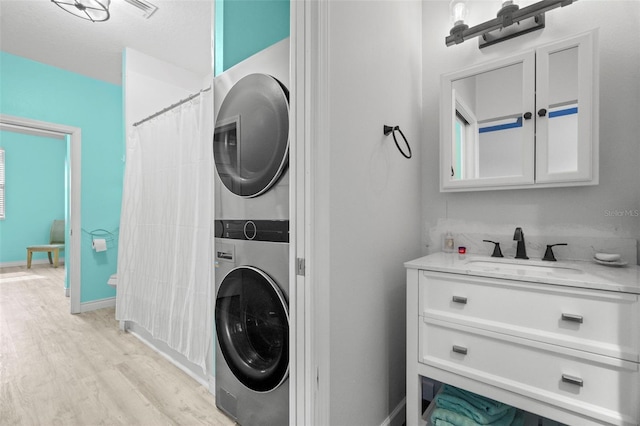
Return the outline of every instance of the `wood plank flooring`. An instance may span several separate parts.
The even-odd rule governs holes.
[[[63,293],[64,267],[55,268],[45,264],[26,267],[0,268],[0,425],[202,425],[227,426],[236,424],[215,408],[215,399],[206,389],[133,336],[119,330],[113,307],[77,315],[69,314],[69,300]]]

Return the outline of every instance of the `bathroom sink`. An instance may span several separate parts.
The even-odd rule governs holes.
[[[542,263],[538,261],[511,259],[489,259],[481,258],[477,259],[471,258],[466,263],[467,266],[487,271],[502,272],[524,274],[552,274],[556,275],[577,274],[583,274],[581,270],[567,265]]]

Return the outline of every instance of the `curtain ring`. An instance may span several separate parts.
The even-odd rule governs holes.
[[[395,142],[396,146],[400,152],[405,158],[409,159],[412,157],[412,153],[411,148],[405,136],[398,126],[390,127],[392,126],[383,125],[383,132],[386,137],[391,133]],[[398,131],[404,140],[406,146],[408,150],[408,154],[406,154],[400,146],[396,137],[395,131]]]

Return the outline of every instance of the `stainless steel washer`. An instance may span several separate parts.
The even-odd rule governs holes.
[[[215,325],[217,339],[215,364],[216,396],[216,406],[243,426],[269,425],[274,426],[288,426],[289,400],[289,311],[288,307],[289,285],[289,224],[288,220],[217,220],[216,225],[215,253],[216,279]]]

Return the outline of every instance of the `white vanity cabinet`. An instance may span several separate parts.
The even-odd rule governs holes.
[[[545,284],[545,277],[517,276],[510,280],[506,275],[475,271],[464,260],[456,261],[454,255],[441,253],[407,263],[407,425],[427,424],[421,416],[421,377],[427,377],[495,399],[538,415],[571,425],[640,425],[640,273],[635,266],[623,272],[624,287],[609,282],[617,275],[605,267],[600,277],[598,267],[584,262],[586,272],[566,277],[566,285],[559,284],[565,277],[560,276]]]
[[[441,77],[440,170],[441,192],[559,186],[594,185],[598,183],[599,169],[599,113],[597,34],[595,30],[580,35],[525,51],[516,55],[446,74]]]

